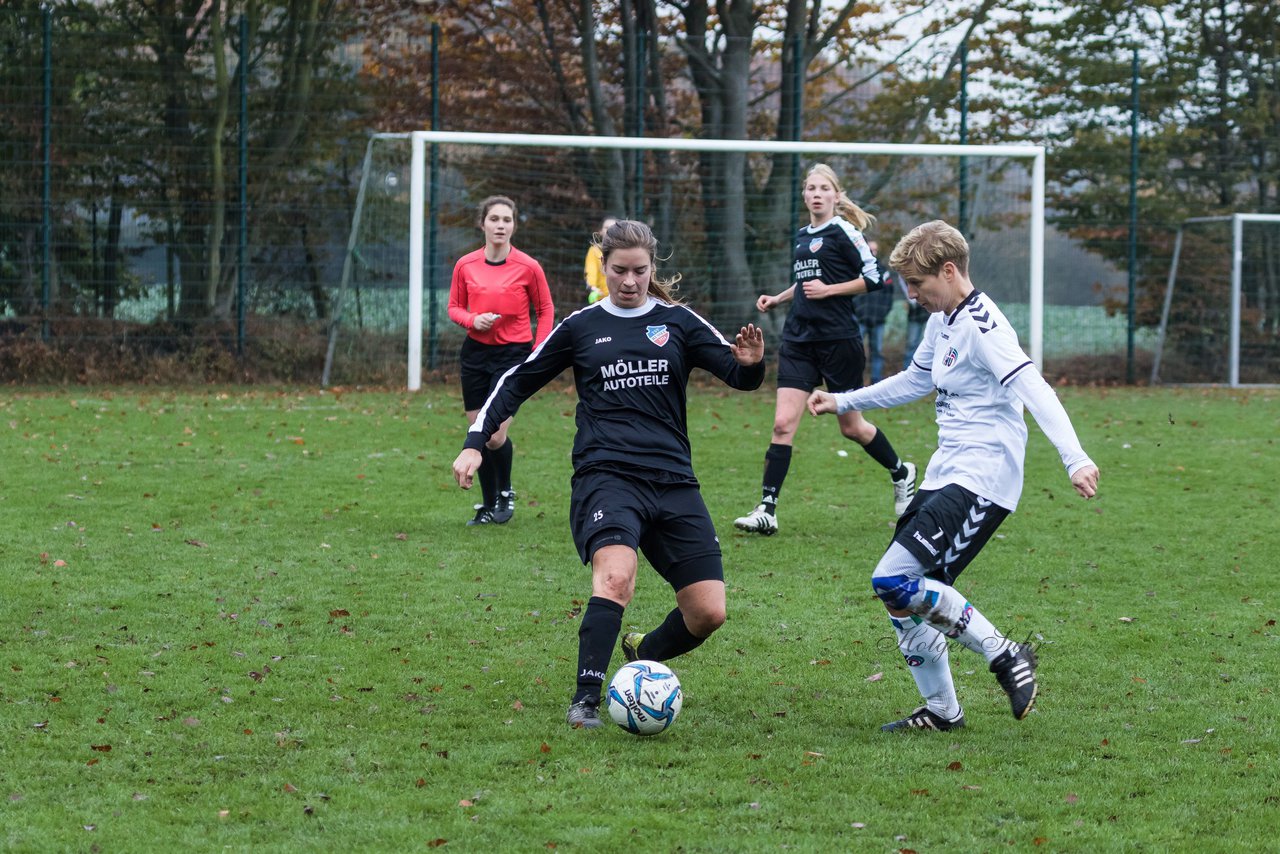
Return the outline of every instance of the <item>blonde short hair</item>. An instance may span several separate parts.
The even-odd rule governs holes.
[[[889,265],[903,275],[921,274],[926,275],[937,275],[948,260],[952,262],[960,274],[968,276],[969,246],[961,231],[941,220],[935,220],[917,226],[898,242],[889,259]]]

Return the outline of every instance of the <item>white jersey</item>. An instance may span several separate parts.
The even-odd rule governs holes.
[[[1027,430],[1023,415],[1023,400],[1032,406],[1038,424],[1058,449],[1069,475],[1091,462],[1085,454],[1058,399],[1019,344],[1014,329],[990,297],[974,289],[953,312],[931,314],[909,370],[870,387],[836,396],[840,411],[896,405],[926,395],[931,385],[936,392],[935,409],[939,432],[938,447],[929,462],[921,490],[935,490],[955,483],[1013,512],[1022,494]]]

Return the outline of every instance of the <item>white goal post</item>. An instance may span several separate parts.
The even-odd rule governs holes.
[[[1228,382],[1230,387],[1241,387],[1240,370],[1243,250],[1243,234],[1245,222],[1280,223],[1280,214],[1236,213],[1229,215],[1188,218],[1180,224],[1176,234],[1173,254],[1167,281],[1155,347],[1150,383],[1154,385],[1161,383],[1160,373],[1179,263],[1185,230],[1188,225],[1225,222],[1231,222],[1231,257],[1229,321]]]
[[[411,137],[409,269],[408,388],[415,391],[421,388],[424,263],[426,255],[427,145],[534,146],[545,148],[574,148],[815,155],[898,155],[931,158],[992,157],[1031,160],[1028,259],[1030,357],[1043,370],[1045,199],[1045,149],[1038,145],[975,145],[757,141],[479,133],[435,131],[413,131]]]

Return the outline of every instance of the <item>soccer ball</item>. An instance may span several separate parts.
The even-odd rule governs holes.
[[[655,661],[640,660],[627,663],[619,668],[611,680],[607,694],[607,706],[610,717],[622,728],[636,735],[654,735],[665,731],[675,720],[681,708],[683,696],[679,680],[667,666]]]

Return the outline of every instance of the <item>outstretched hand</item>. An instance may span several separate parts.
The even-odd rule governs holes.
[[[1096,496],[1099,477],[1099,469],[1093,465],[1087,465],[1076,471],[1071,477],[1072,484],[1079,495],[1086,499]]]
[[[807,401],[807,407],[809,412],[815,416],[826,413],[837,414],[837,403],[834,395],[828,392],[820,390],[816,390],[812,392]]]
[[[470,489],[473,484],[473,479],[482,462],[482,456],[480,451],[469,448],[464,448],[453,463],[453,473],[456,481],[462,489]]]
[[[731,351],[736,361],[743,366],[749,366],[757,364],[764,358],[764,340],[762,330],[750,323],[740,329],[731,347]]]

